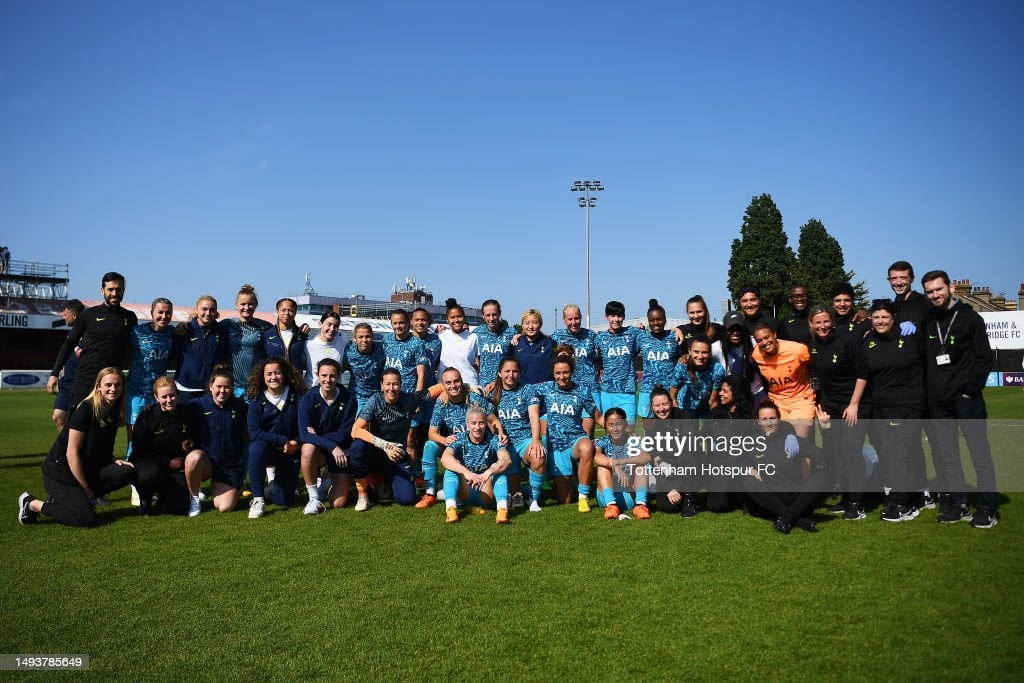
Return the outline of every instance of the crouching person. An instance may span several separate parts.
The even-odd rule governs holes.
[[[487,415],[482,408],[475,406],[467,411],[466,420],[467,429],[457,440],[446,448],[440,461],[445,468],[444,485],[447,524],[459,522],[458,503],[465,503],[467,512],[478,511],[483,515],[483,508],[497,508],[497,524],[508,524],[508,481],[505,473],[511,464],[511,458],[508,451],[488,428]]]
[[[248,408],[243,400],[234,396],[231,370],[219,365],[213,372],[208,385],[208,392],[188,404],[198,411],[194,449],[185,458],[185,474],[190,496],[188,516],[195,517],[201,513],[200,487],[205,480],[212,479],[211,488],[214,508],[221,512],[229,512],[235,509],[240,496],[244,476],[243,457],[245,448],[246,424]]]
[[[302,442],[301,451],[301,470],[309,498],[303,514],[316,515],[325,510],[323,500],[329,498],[332,507],[341,508],[347,504],[351,478],[348,465],[348,451],[352,444],[352,428],[357,415],[357,399],[348,390],[337,384],[340,367],[338,362],[330,358],[319,360],[317,367],[317,382],[320,388],[310,390],[300,399],[298,409],[299,437]],[[329,476],[326,485],[318,488],[316,481],[319,470],[326,465]]]
[[[88,527],[96,524],[95,500],[112,491],[136,482],[136,471],[132,463],[112,457],[123,408],[124,376],[118,368],[109,367],[101,370],[96,377],[93,390],[73,410],[42,464],[42,479],[49,501],[39,500],[28,492],[21,493],[18,502],[18,519],[22,525],[36,522],[40,513],[51,517],[60,523],[75,527]]]

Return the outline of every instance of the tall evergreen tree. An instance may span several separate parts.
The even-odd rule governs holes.
[[[849,280],[845,267],[843,251],[838,241],[828,233],[824,225],[817,218],[812,218],[801,227],[797,255],[797,263],[794,273],[794,280],[808,285],[811,302],[828,305],[831,290],[835,285]]]
[[[807,285],[809,289],[811,302],[828,306],[831,289],[838,283],[851,282],[855,293],[855,305],[866,308],[869,304],[868,293],[864,280],[855,281],[856,273],[845,270],[845,261],[842,248],[838,241],[828,233],[824,225],[817,218],[811,218],[808,222],[801,226],[794,279]]]
[[[735,303],[738,299],[739,289],[752,284],[761,290],[763,306],[768,311],[778,310],[785,302],[792,279],[796,258],[783,229],[782,215],[769,194],[763,194],[753,198],[744,215],[740,238],[733,240],[728,275],[728,288]]]

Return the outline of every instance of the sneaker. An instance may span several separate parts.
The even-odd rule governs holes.
[[[696,503],[694,497],[690,495],[685,495],[683,499],[679,515],[683,518],[691,518],[697,515]]]
[[[990,529],[996,526],[998,522],[998,514],[993,511],[985,511],[979,509],[973,516],[971,523],[971,527],[981,529]]]
[[[938,522],[945,523],[954,523],[962,521],[972,521],[972,515],[970,509],[967,505],[951,505],[936,518]]]
[[[436,495],[427,493],[424,493],[420,500],[415,504],[415,508],[420,509],[425,509],[437,504],[438,501]]]
[[[633,516],[637,519],[650,519],[651,515],[649,510],[645,504],[641,503],[634,506],[632,510]]]
[[[141,500],[139,493],[136,487],[133,485],[129,488],[131,488],[131,497],[130,501],[132,505],[137,507],[140,506]]]
[[[867,517],[865,509],[862,505],[854,503],[850,503],[847,508],[842,517],[843,520],[850,521],[854,521],[863,519]]]
[[[362,512],[367,510],[369,506],[369,499],[367,495],[360,495],[357,499],[354,509],[358,512]]]
[[[250,507],[248,515],[248,519],[257,519],[263,517],[265,504],[263,498],[253,498],[250,503]]]
[[[936,506],[936,501],[934,497],[929,493],[922,493],[920,499],[918,507],[920,509],[934,509]]]
[[[207,497],[204,491],[200,490],[197,497],[200,502],[204,501]],[[251,496],[251,491],[246,492],[248,493],[242,494]]]
[[[516,491],[510,497],[510,504],[512,508],[517,509],[521,509],[525,507],[524,498],[522,492]]]
[[[948,511],[955,506],[954,505],[951,499],[951,495],[948,493],[937,493],[938,509],[940,514]]]
[[[95,506],[107,506],[111,505],[111,501],[104,496],[95,498]]]
[[[882,521],[897,522],[910,521],[917,517],[919,513],[918,509],[914,506],[902,506],[895,503],[890,503],[881,514]]]
[[[833,505],[828,508],[827,511],[829,514],[838,515],[844,515],[848,508],[848,502],[844,499]]]
[[[509,523],[509,512],[508,508],[498,508],[496,516],[496,523],[500,525],[507,524]]]
[[[617,520],[620,514],[620,509],[616,504],[612,503],[605,507],[604,518],[608,520]]]
[[[578,501],[578,511],[581,513],[589,513],[591,509],[587,498],[581,497]]]
[[[539,512],[543,509],[540,505],[537,500],[531,500],[529,508],[529,512]]]
[[[190,503],[188,512],[188,516],[193,517],[198,516],[201,512],[201,500],[199,496],[190,496]]]
[[[820,530],[816,527],[816,523],[811,519],[806,517],[798,517],[793,521],[792,526],[811,533],[816,533]]]
[[[311,498],[304,507],[303,514],[306,515],[316,515],[324,512],[325,508],[324,504],[318,498]]]
[[[445,515],[446,517],[446,524],[456,523],[460,522],[460,518],[456,507],[446,507]]]
[[[778,517],[773,524],[773,528],[781,533],[785,534],[789,534],[791,530],[792,526],[790,522],[782,517]]]
[[[140,516],[144,516],[148,517],[154,514],[154,510],[153,503],[150,501],[140,499],[139,506],[138,504]]]
[[[23,492],[18,499],[18,520],[21,525],[25,525],[34,523],[38,521],[38,514],[30,509],[29,504],[36,498],[27,492]]]

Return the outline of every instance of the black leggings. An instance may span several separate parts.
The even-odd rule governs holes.
[[[781,517],[790,522],[799,517],[806,517],[822,497],[822,487],[825,483],[824,477],[819,474],[812,474],[800,491],[779,491],[766,482],[758,480],[752,477],[746,477],[743,481],[743,487],[754,504],[773,517]]]
[[[159,506],[162,511],[175,515],[187,515],[190,500],[190,496],[185,477],[183,472],[170,470],[155,459],[132,459],[137,472],[137,487],[141,501],[150,501],[155,494],[159,494]]]
[[[95,525],[97,521],[95,509],[83,489],[77,484],[69,484],[58,481],[43,473],[43,485],[51,499],[42,505],[42,512],[61,523],[75,527],[86,527]],[[135,482],[136,474],[134,467],[110,464],[103,467],[96,475],[96,480],[90,483],[93,493],[99,497]]]

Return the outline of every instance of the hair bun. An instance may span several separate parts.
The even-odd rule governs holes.
[[[447,298],[445,302],[446,307],[449,307],[458,306],[457,300],[454,298]]]
[[[658,308],[659,306],[658,300],[656,298],[652,298],[650,299],[649,300],[649,308]]]

